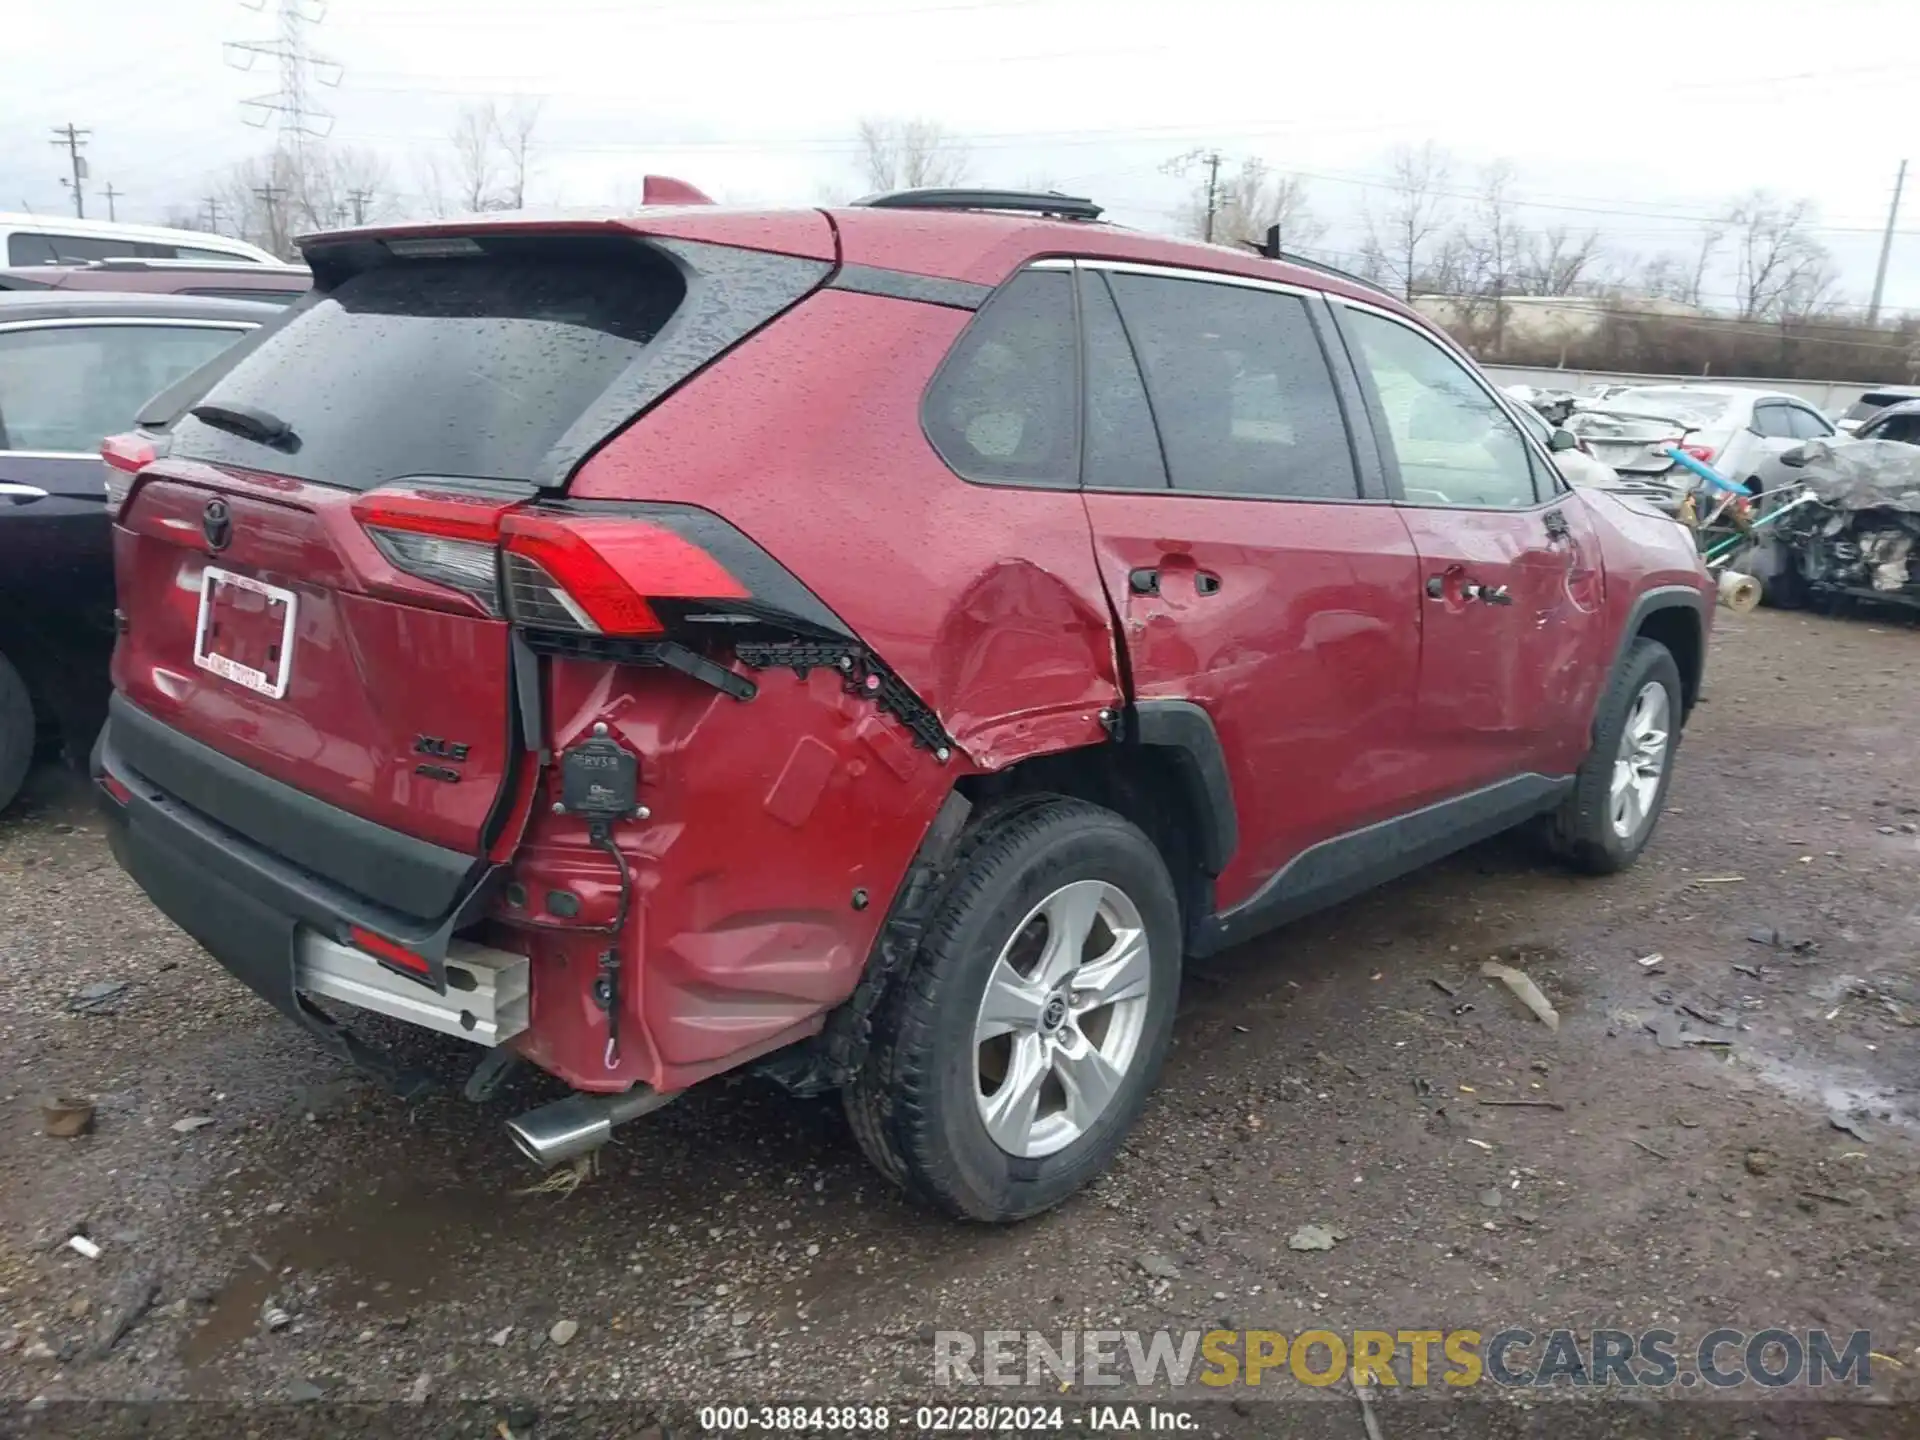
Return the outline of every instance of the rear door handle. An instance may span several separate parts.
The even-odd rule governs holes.
[[[1144,567],[1134,569],[1129,572],[1128,581],[1131,592],[1137,595],[1156,595],[1160,593],[1160,573],[1158,569]]]
[[[1221,579],[1216,573],[1204,571],[1197,571],[1195,575],[1195,584],[1198,595],[1209,596],[1219,593],[1222,584]]]
[[[21,483],[7,482],[0,482],[0,498],[17,505],[31,503],[38,500],[48,498],[49,492],[39,487]]]
[[[1511,605],[1513,600],[1505,585],[1487,586],[1468,581],[1461,589],[1467,599],[1495,605]]]

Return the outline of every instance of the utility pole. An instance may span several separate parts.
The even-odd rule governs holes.
[[[221,233],[219,228],[220,220],[221,203],[216,196],[208,196],[203,199],[209,232],[217,234]]]
[[[353,222],[356,227],[363,226],[365,222],[365,208],[373,200],[373,190],[364,188],[353,188],[348,190],[346,197],[352,209]]]
[[[289,192],[286,187],[270,183],[253,188],[252,193],[261,200],[264,208],[268,246],[275,254],[282,257],[285,249],[282,225],[278,209],[279,202],[288,196]]]
[[[1877,323],[1882,302],[1886,278],[1908,162],[1903,159],[1899,167],[1867,314],[1867,324],[1871,326]]]
[[[109,206],[109,221],[117,221],[117,213],[115,203],[116,199],[124,196],[125,192],[117,191],[110,181],[103,189],[103,194]]]
[[[1161,168],[1164,174],[1183,175],[1189,173],[1193,164],[1205,165],[1207,172],[1204,203],[1203,239],[1209,243],[1213,241],[1219,202],[1218,175],[1225,158],[1217,149],[1203,151],[1196,149],[1164,163]]]
[[[1204,240],[1211,244],[1214,238],[1214,227],[1218,201],[1218,172],[1223,158],[1218,150],[1211,150],[1201,157],[1208,170],[1204,232]]]
[[[65,127],[54,127],[52,133],[56,138],[50,143],[68,150],[72,176],[71,183],[63,179],[62,184],[70,184],[77,218],[84,218],[84,206],[83,185],[88,173],[86,162],[80,153],[91,133],[90,129],[79,128],[69,122]]]

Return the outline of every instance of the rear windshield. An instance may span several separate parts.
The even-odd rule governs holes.
[[[1683,389],[1647,389],[1627,389],[1616,393],[1604,400],[1604,409],[1709,424],[1721,418],[1729,408],[1730,400],[1726,395]]]
[[[640,376],[655,342],[688,373],[685,332],[698,329],[698,364],[810,288],[826,267],[781,256],[751,255],[757,267],[787,282],[748,288],[759,306],[738,304],[728,264],[699,266],[722,246],[682,245],[684,269],[655,246],[628,239],[545,237],[535,240],[490,240],[484,253],[441,258],[383,259],[310,296],[289,321],[208,390],[205,403],[262,410],[290,426],[298,448],[270,448],[187,415],[178,421],[174,453],[361,490],[420,474],[561,483],[576,461],[659,391]],[[661,335],[695,290],[698,310],[719,323],[673,327],[681,343],[671,344]]]
[[[1864,420],[1895,403],[1920,397],[1920,392],[1867,392],[1844,412],[1843,418],[1858,421]]]

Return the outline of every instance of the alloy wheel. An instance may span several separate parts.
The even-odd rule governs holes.
[[[1147,1019],[1151,969],[1148,940],[1138,907],[1121,889],[1103,880],[1081,880],[1060,887],[1035,906],[1013,932],[990,972],[975,1022],[975,1095],[981,1119],[994,1143],[1009,1154],[1031,1158],[1057,1153],[1087,1133],[1113,1102],[1140,1053]]]
[[[1647,824],[1668,762],[1670,747],[1670,703],[1667,688],[1656,680],[1642,686],[1629,712],[1616,753],[1610,789],[1610,818],[1616,836],[1632,842]]]

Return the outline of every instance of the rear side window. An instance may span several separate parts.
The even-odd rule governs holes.
[[[1359,489],[1346,428],[1328,364],[1302,299],[1293,295],[1224,284],[1117,273],[1109,279],[1144,376],[1174,489],[1206,493],[1308,499],[1356,499]]]
[[[493,478],[561,485],[579,461],[660,394],[814,287],[827,271],[825,263],[689,242],[543,236],[489,239],[470,254],[393,260],[359,241],[361,267],[325,283],[345,262],[316,258],[316,287],[268,337],[211,385],[206,402],[257,408],[285,421],[298,441],[297,449],[271,449],[183,414],[175,428],[175,455],[253,467],[336,486],[365,490],[411,475]]]
[[[1788,422],[1790,431],[1794,438],[1805,439],[1824,438],[1834,434],[1833,427],[1815,412],[1796,406],[1788,407]]]
[[[1753,414],[1753,428],[1759,435],[1769,438],[1792,438],[1791,415],[1789,407],[1777,404],[1762,404],[1755,406]]]
[[[123,240],[53,234],[16,234],[9,236],[8,261],[15,265],[80,264],[100,260],[148,255],[161,247]],[[170,257],[173,247],[165,247]]]
[[[1127,336],[1102,274],[1091,271],[1084,273],[1081,292],[1086,351],[1085,448],[1082,473],[1084,486],[1091,489],[1166,489],[1168,477],[1146,392]]]
[[[245,332],[238,329],[163,325],[75,325],[0,331],[0,449],[93,454],[105,436],[130,427],[145,401],[237,342]]]
[[[999,289],[961,336],[928,392],[923,419],[929,440],[953,471],[970,480],[1067,488],[1077,485],[1077,351],[1072,274],[1066,271],[1027,270]]]

